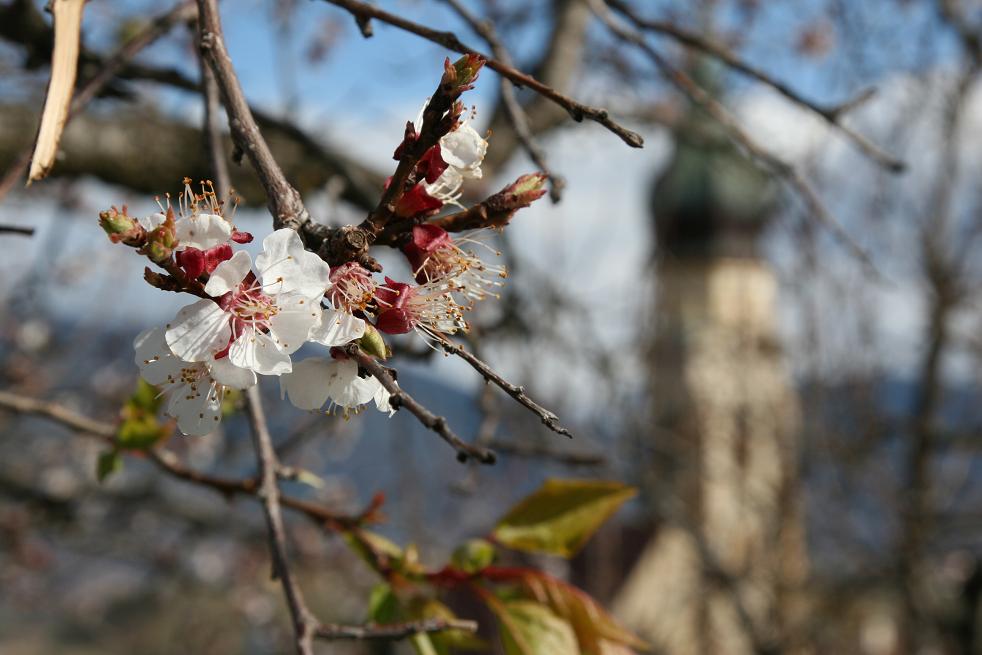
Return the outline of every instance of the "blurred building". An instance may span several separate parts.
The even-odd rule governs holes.
[[[796,602],[791,596],[806,574],[807,562],[795,475],[795,444],[800,422],[797,400],[783,359],[776,326],[777,282],[769,264],[758,254],[758,239],[767,226],[776,200],[775,185],[723,137],[708,118],[693,111],[677,131],[674,156],[654,185],[651,205],[657,241],[656,261],[657,299],[650,335],[650,432],[646,438],[645,489],[654,512],[653,534],[614,603],[617,615],[655,645],[655,651],[672,655],[795,652],[787,640]]]

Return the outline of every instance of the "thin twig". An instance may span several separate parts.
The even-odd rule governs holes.
[[[259,469],[260,483],[260,495],[267,524],[271,555],[273,560],[273,577],[280,579],[294,625],[296,652],[301,655],[313,655],[312,641],[317,627],[317,621],[306,605],[303,595],[290,570],[287,557],[286,538],[281,512],[277,472],[279,467],[261,402],[258,386],[251,386],[246,393],[246,406]]]
[[[602,466],[608,462],[604,454],[597,452],[582,452],[562,450],[552,448],[545,444],[508,441],[497,439],[492,439],[486,442],[488,446],[503,454],[511,455],[517,457],[546,460],[567,466],[584,467]]]
[[[565,182],[564,178],[551,171],[544,152],[533,136],[526,113],[516,97],[513,82],[501,75],[500,82],[501,100],[508,118],[511,123],[520,142],[533,162],[550,180],[550,197],[553,203],[560,202]],[[478,18],[459,0],[442,0],[452,7],[461,18],[478,34],[486,41],[495,57],[505,65],[513,67],[513,62],[509,53],[501,41],[491,23]]]
[[[169,11],[152,20],[148,25],[114,52],[105,62],[102,67],[92,78],[88,79],[74,95],[66,122],[79,113],[138,53],[164,35],[177,24],[193,17],[194,9],[192,0],[184,0]],[[34,146],[32,142],[15,158],[14,162],[0,180],[0,199],[4,198],[18,181],[23,177],[30,163]]]
[[[198,56],[201,81],[201,93],[204,107],[203,132],[211,166],[211,173],[217,192],[218,198],[226,202],[230,201],[231,184],[227,161],[225,154],[220,124],[221,103],[219,90],[213,72],[201,56]],[[198,38],[201,39],[199,26]]]
[[[756,142],[741,126],[736,118],[720,103],[683,71],[674,67],[644,39],[643,35],[617,22],[612,16],[604,0],[585,0],[594,12],[614,34],[638,47],[649,57],[665,78],[691,101],[705,111],[724,128],[730,140],[743,149],[761,166],[772,174],[782,179],[797,193],[813,217],[820,222],[864,264],[871,273],[879,274],[868,253],[860,246],[827,209],[816,193],[792,164],[782,159]]]
[[[27,236],[33,236],[35,232],[35,228],[27,226],[23,226],[0,224],[0,234],[13,234]]]
[[[459,619],[444,619],[432,618],[418,621],[392,624],[372,624],[360,626],[329,624],[322,624],[317,630],[315,636],[319,638],[331,640],[398,640],[420,634],[437,633],[451,630],[471,632],[477,632],[478,625],[476,621]]]
[[[234,143],[246,156],[256,171],[267,196],[267,206],[273,217],[274,228],[288,227],[297,231],[310,221],[310,216],[302,201],[299,193],[287,180],[260,131],[246,99],[225,45],[216,0],[198,0],[199,16],[201,34],[200,45],[202,56],[212,69],[227,113],[230,131]]]
[[[440,338],[441,345],[447,353],[453,354],[461,358],[482,375],[486,382],[493,383],[522,405],[538,416],[545,425],[555,432],[571,438],[573,437],[569,430],[559,424],[558,416],[535,402],[525,393],[524,387],[512,384],[495,371],[487,364],[461,346],[452,342],[445,338]]]
[[[654,32],[670,37],[686,46],[710,55],[733,69],[769,86],[787,99],[817,115],[846,136],[868,157],[879,165],[894,173],[904,172],[906,163],[883,150],[863,135],[842,123],[842,117],[857,106],[872,97],[874,91],[867,89],[848,101],[834,105],[822,105],[809,100],[784,83],[740,58],[724,46],[668,21],[642,18],[624,0],[604,0],[607,4],[626,18],[637,28]]]
[[[59,404],[19,395],[4,391],[0,391],[0,406],[18,413],[44,416],[81,432],[112,440],[115,434],[115,427],[111,424],[91,419]]]
[[[596,122],[614,133],[627,145],[637,148],[643,147],[643,139],[639,134],[627,129],[610,119],[607,109],[585,105],[561,93],[530,75],[523,72],[496,59],[489,57],[462,43],[453,32],[436,30],[414,22],[359,0],[323,0],[331,4],[343,8],[357,18],[373,18],[438,44],[452,51],[464,54],[478,54],[486,59],[486,65],[519,86],[526,87],[547,98],[566,110],[575,121],[580,122],[585,119]]]
[[[404,407],[418,419],[420,423],[434,432],[456,450],[458,461],[465,462],[470,459],[486,464],[492,464],[497,460],[493,451],[467,443],[454,433],[445,417],[436,415],[417,401],[400,387],[389,373],[372,357],[362,352],[355,343],[344,348],[346,353],[357,360],[360,365],[376,378],[390,394],[390,405],[394,408]]]

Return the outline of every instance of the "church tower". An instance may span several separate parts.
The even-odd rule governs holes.
[[[776,185],[735,149],[709,118],[694,109],[676,132],[675,154],[652,188],[651,210],[657,239],[655,261],[657,296],[649,341],[651,431],[646,437],[645,488],[653,513],[654,533],[617,597],[614,611],[665,655],[734,655],[797,651],[786,641],[807,563],[796,479],[796,442],[800,422],[797,401],[782,355],[776,322],[777,284],[772,268],[759,252],[759,241],[775,209]]]

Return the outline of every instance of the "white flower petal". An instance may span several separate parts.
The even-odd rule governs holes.
[[[248,329],[231,344],[228,356],[232,364],[265,375],[280,375],[291,371],[291,360],[289,355],[280,351],[276,346],[272,338],[253,329]]]
[[[164,213],[159,212],[145,217],[138,217],[137,221],[139,225],[148,231],[151,231],[166,221],[166,217]]]
[[[355,408],[371,401],[376,389],[373,384],[374,378],[362,378],[358,376],[358,366],[354,360],[337,360],[330,362],[331,369],[328,374],[329,394],[331,399],[338,405],[348,408]]]
[[[191,247],[201,250],[206,250],[229,241],[233,230],[231,223],[219,215],[203,213],[184,217],[175,222],[175,234],[179,242],[179,249]]]
[[[378,384],[378,386],[373,397],[375,403],[378,410],[389,415],[390,417],[395,414],[396,409],[391,406],[390,401],[391,394],[389,392],[376,378],[375,380]]]
[[[256,259],[256,266],[261,276],[264,293],[271,295],[285,293],[298,293],[308,298],[320,298],[330,286],[330,267],[320,257],[306,250],[296,232],[288,228],[282,228],[267,236],[263,242],[263,252]]]
[[[183,434],[191,436],[203,436],[212,432],[218,427],[221,416],[221,395],[215,384],[211,384],[210,378],[206,376],[196,386],[182,385],[173,390],[167,409],[167,414],[177,419],[178,427]]]
[[[479,178],[483,175],[480,166],[485,156],[489,143],[475,130],[470,125],[465,123],[443,137],[440,142],[442,159],[451,167],[458,169],[464,177],[473,178]]]
[[[245,389],[255,385],[257,381],[256,373],[254,371],[237,366],[230,361],[228,357],[223,357],[209,362],[210,373],[213,379],[217,382],[225,386],[237,389]]]
[[[360,319],[340,310],[328,310],[323,312],[320,324],[311,329],[308,339],[330,347],[344,345],[363,336],[366,328],[364,320]]]
[[[280,376],[281,393],[288,395],[290,402],[298,408],[306,410],[318,410],[326,403],[329,395],[329,376],[332,370],[331,361],[325,358],[311,357],[294,364],[292,372]]]
[[[238,287],[251,269],[251,257],[246,251],[238,250],[230,259],[220,262],[211,274],[205,288],[206,293],[214,297],[219,297]]]
[[[212,358],[215,353],[224,349],[228,344],[232,334],[229,322],[229,315],[212,300],[202,299],[181,309],[175,318],[167,327],[165,334],[166,341],[174,355],[188,362],[206,361]]]
[[[270,317],[269,322],[270,334],[279,349],[288,354],[297,351],[308,339],[308,335],[311,331],[321,321],[321,308],[317,302],[298,294],[276,295],[277,307],[277,313]]]
[[[176,378],[184,363],[172,354],[166,343],[163,328],[157,327],[142,331],[134,341],[135,354],[134,359],[140,369],[142,377],[149,383],[155,385],[163,384]]]

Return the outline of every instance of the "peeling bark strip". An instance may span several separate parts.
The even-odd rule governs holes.
[[[55,35],[51,74],[27,184],[46,176],[53,165],[59,141],[68,117],[77,74],[81,24],[85,0],[53,0],[51,8],[54,17]]]

